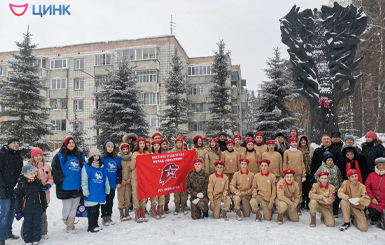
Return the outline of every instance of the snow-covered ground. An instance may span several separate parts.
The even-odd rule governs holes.
[[[98,233],[87,233],[87,218],[81,218],[76,226],[77,234],[72,235],[65,233],[65,228],[61,218],[61,201],[56,198],[55,187],[51,188],[51,203],[47,211],[49,225],[48,229],[49,238],[42,243],[47,245],[70,244],[83,244],[87,245],[110,244],[212,244],[248,244],[252,243],[257,244],[309,244],[313,245],[334,244],[344,245],[365,244],[375,245],[385,244],[385,231],[370,225],[368,232],[360,232],[354,226],[343,232],[337,229],[343,222],[341,213],[336,221],[336,227],[328,228],[319,221],[320,214],[317,215],[317,228],[309,228],[310,216],[308,212],[304,212],[299,223],[288,222],[285,217],[283,225],[279,225],[275,222],[277,215],[273,215],[273,221],[263,221],[259,223],[254,221],[255,215],[242,221],[236,221],[234,212],[228,214],[230,220],[226,222],[221,219],[217,220],[213,219],[211,211],[209,219],[192,220],[190,214],[186,215],[180,214],[176,216],[171,213],[166,215],[166,219],[156,220],[149,216],[149,222],[140,224],[133,221],[119,222],[118,217],[117,200],[115,200],[112,219],[117,223],[112,226],[106,227]],[[13,230],[15,234],[19,234],[22,222],[14,220]],[[7,241],[6,244],[14,245],[23,243],[20,239],[16,241]],[[171,202],[171,211],[175,208]],[[101,227],[101,218],[98,223]],[[133,218],[133,212],[129,213]],[[148,210],[151,205],[148,203]]]

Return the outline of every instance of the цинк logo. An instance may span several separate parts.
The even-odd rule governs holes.
[[[11,10],[14,15],[19,16],[20,16],[24,15],[28,7],[28,3],[27,3],[23,5],[15,5],[10,3],[9,5]],[[20,13],[16,13],[14,10],[14,8],[23,8],[24,6],[24,11],[23,11]]]

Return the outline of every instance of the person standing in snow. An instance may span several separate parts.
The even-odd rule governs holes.
[[[309,205],[310,200],[309,199],[309,192],[312,187],[312,181],[313,177],[311,174],[311,160],[313,156],[314,151],[313,147],[310,146],[310,143],[306,135],[302,135],[297,139],[299,139],[299,143],[298,150],[302,152],[303,154],[303,161],[305,166],[306,174],[306,181],[302,183],[302,199],[301,208],[304,209],[309,209],[308,205]]]
[[[5,239],[11,239],[15,240],[20,238],[12,233],[12,226],[14,218],[14,213],[15,201],[13,193],[13,190],[21,173],[23,165],[23,160],[19,149],[20,141],[16,138],[12,138],[8,140],[8,144],[3,146],[0,151],[0,218],[0,245],[5,244]]]
[[[238,165],[239,159],[240,157],[238,153],[234,151],[233,147],[234,145],[234,141],[232,140],[228,140],[227,142],[226,140],[227,151],[222,152],[221,156],[221,160],[225,163],[225,167],[224,172],[227,176],[229,179],[230,184],[231,182],[231,181],[235,172],[237,172],[239,168],[239,163]]]
[[[275,141],[273,140],[268,140],[267,142],[268,152],[263,153],[262,155],[262,159],[266,159],[270,161],[269,167],[269,171],[276,176],[276,182],[283,178],[283,173],[282,158],[281,154],[275,151]]]
[[[68,136],[63,143],[58,153],[55,155],[51,164],[53,177],[56,188],[56,194],[57,198],[62,200],[63,206],[62,213],[63,217],[63,221],[66,226],[66,233],[76,233],[74,224],[77,208],[82,195],[81,184],[81,170],[85,162],[85,156],[76,145],[75,140],[72,136]]]
[[[289,220],[293,222],[299,222],[299,216],[297,211],[297,207],[300,201],[300,194],[298,184],[294,180],[295,171],[291,169],[285,169],[283,172],[284,178],[277,183],[277,195],[276,204],[278,207],[278,212],[277,223],[281,225],[283,222],[283,215],[286,214]]]
[[[207,142],[207,137],[202,136],[203,149],[204,148],[206,151],[208,149]]]
[[[359,148],[355,142],[355,139],[353,135],[345,135],[344,141],[344,145],[347,145],[348,144],[353,146],[357,148],[356,149],[358,153],[362,153],[362,151],[360,147]]]
[[[82,189],[84,197],[84,206],[87,207],[88,215],[88,227],[87,231],[93,233],[98,232],[103,229],[98,226],[99,211],[100,206],[106,203],[106,197],[110,192],[110,187],[107,175],[107,170],[104,166],[102,161],[100,157],[101,153],[97,148],[92,148],[89,153],[90,157],[88,160],[88,164],[84,164],[82,171]]]
[[[257,132],[255,135],[255,143],[254,147],[256,151],[260,153],[261,157],[262,155],[262,154],[268,151],[267,146],[266,144],[263,144],[263,140],[264,134],[261,132]]]
[[[385,207],[385,178],[383,181],[382,178],[385,174],[385,157],[380,157],[375,160],[376,167],[375,168],[375,172],[370,173],[365,183],[367,193],[371,200],[371,202],[368,207],[369,215],[371,219],[371,224],[374,225],[378,222]]]
[[[159,141],[161,141],[161,147],[162,153],[169,153],[170,151],[169,145],[169,141],[165,138],[163,138]],[[171,212],[169,209],[168,205],[169,205],[170,198],[170,194],[166,194],[168,195],[165,195],[165,199],[164,212],[167,214]]]
[[[366,142],[361,145],[362,149],[362,154],[365,158],[367,161],[368,168],[368,173],[374,172],[375,164],[375,160],[381,156],[385,157],[385,149],[383,145],[381,140],[380,140],[375,132],[371,131],[368,131],[365,136]]]
[[[193,139],[194,148],[196,151],[196,158],[202,159],[203,163],[203,166],[205,166],[205,156],[207,152],[203,145],[202,135],[196,135]]]
[[[131,151],[132,153],[136,145],[136,141],[138,138],[138,136],[134,133],[129,133],[127,134],[122,137],[122,143],[128,143],[130,146],[130,148]]]
[[[188,196],[186,191],[182,191],[184,192],[180,192],[174,193],[174,198],[175,208],[174,215],[178,215],[179,214],[180,206],[181,205],[182,212],[186,215],[187,213],[186,209]],[[174,147],[171,152],[183,151],[183,138],[179,137],[175,140],[175,144]]]
[[[240,155],[246,151],[246,149],[240,145],[241,143],[241,135],[237,134],[236,135],[235,134],[233,138],[234,144],[234,150]]]
[[[160,195],[162,196],[158,196],[152,197],[150,198],[151,206],[152,209],[151,214],[153,218],[158,219],[165,218],[164,211],[165,199],[165,195]],[[151,142],[152,146],[152,154],[158,154],[162,153],[161,145],[161,141],[157,140],[155,140]]]
[[[342,172],[339,161],[340,160],[341,152],[341,148],[332,144],[330,136],[327,134],[323,134],[321,140],[321,147],[315,149],[311,163],[311,173],[313,177],[315,173],[322,164],[323,160],[323,155],[326,151],[331,153],[333,155],[334,159],[334,164],[340,168],[341,172]]]
[[[253,132],[249,132],[251,131],[247,132],[245,136],[245,140],[241,145],[241,146],[246,148],[247,144],[246,141],[250,139],[253,139],[254,135]]]
[[[351,213],[353,216],[352,223],[361,231],[367,231],[368,227],[366,218],[364,210],[366,206],[370,204],[370,198],[367,194],[365,185],[361,184],[358,180],[358,172],[354,169],[350,169],[347,173],[348,180],[345,180],[338,191],[338,196],[341,200],[340,204],[343,215],[344,220],[344,224],[340,228],[341,232],[346,230],[350,227],[351,217]]]
[[[221,159],[221,155],[222,153],[219,147],[218,140],[215,138],[213,138],[209,140],[209,145],[207,149],[206,156],[205,154],[204,169],[205,173],[209,175],[213,174],[216,172],[214,163]]]
[[[259,152],[255,150],[254,145],[254,140],[250,139],[248,140],[247,141],[247,147],[245,152],[240,155],[240,158],[245,158],[249,160],[250,162],[248,168],[248,170],[252,172],[254,174],[256,174],[261,171],[260,170],[259,162],[261,158],[261,156]]]
[[[350,169],[354,169],[357,170],[359,182],[363,184],[364,184],[368,175],[367,167],[367,163],[365,157],[361,154],[359,154],[354,146],[350,145],[346,145],[342,148],[341,152],[342,158],[340,162],[340,168],[342,176],[346,176],[346,174]]]
[[[121,162],[121,166],[118,170],[117,186],[118,198],[118,207],[120,214],[120,221],[128,221],[132,219],[129,215],[129,209],[131,205],[132,193],[132,186],[131,177],[132,171],[130,165],[132,154],[130,150],[130,145],[127,143],[122,143],[119,148],[120,152]]]
[[[221,151],[223,152],[227,150],[226,144],[227,134],[225,132],[221,132],[218,137],[218,143]]]
[[[274,139],[275,137],[275,142],[276,146],[275,147],[275,151],[279,152],[283,158],[284,153],[289,147],[285,140],[283,133],[279,132],[275,134]]]

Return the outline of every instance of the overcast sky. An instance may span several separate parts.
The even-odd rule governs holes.
[[[262,69],[266,68],[266,58],[272,56],[273,47],[280,47],[284,58],[288,57],[286,47],[281,43],[279,19],[285,16],[295,4],[303,10],[307,8],[318,8],[322,5],[327,4],[329,0],[164,0],[42,0],[11,0],[7,1],[1,0],[0,7],[0,52],[16,50],[15,40],[21,41],[29,23],[31,33],[34,35],[32,41],[37,44],[39,48],[91,42],[108,41],[123,39],[131,39],[170,34],[170,18],[172,14],[176,27],[174,34],[190,57],[203,56],[210,56],[217,47],[216,44],[220,38],[225,40],[227,50],[231,51],[232,64],[241,64],[242,77],[247,80],[247,88],[257,90],[259,84],[266,79],[265,75]],[[32,5],[41,5],[59,4],[70,5],[68,9],[71,15],[55,16],[46,15],[42,17],[32,14]],[[23,16],[17,17],[11,13],[8,3],[18,5],[29,4],[27,11]]]

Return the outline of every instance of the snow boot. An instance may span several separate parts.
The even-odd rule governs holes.
[[[186,215],[189,213],[186,211],[186,205],[187,207],[186,203],[182,203],[181,208],[181,210],[185,216]]]
[[[262,215],[259,210],[255,212],[256,214],[256,221],[261,222],[262,218]]]
[[[227,211],[226,210],[222,210],[221,217],[222,218],[226,221],[228,221],[229,220],[227,216]]]
[[[187,201],[185,204],[185,210],[187,211],[191,211],[191,208],[187,205]]]
[[[125,221],[129,221],[132,220],[132,219],[129,214],[129,208],[127,207],[128,208],[124,208],[124,216],[123,220]]]
[[[75,218],[68,218],[67,221],[67,226],[66,231],[67,233],[76,234],[74,223],[75,222]]]
[[[178,215],[179,211],[179,203],[175,203],[175,208],[174,215]]]
[[[149,221],[148,218],[145,217],[146,211],[146,209],[144,208],[142,208],[142,218],[144,222],[148,222]]]
[[[324,217],[321,213],[320,221],[323,223],[325,223],[324,218]]]
[[[11,233],[7,235],[7,239],[16,240],[20,238],[20,237]]]
[[[124,212],[123,208],[119,208],[120,217],[120,221],[124,221]]]
[[[339,230],[341,231],[345,231],[346,230],[350,227],[350,223],[345,223],[341,226],[340,226]]]
[[[202,211],[203,215],[203,218],[208,218],[209,216],[208,211],[206,212]]]
[[[116,222],[112,221],[111,216],[107,216],[108,221],[109,225],[114,225],[115,223]]]
[[[236,220],[239,221],[243,221],[243,217],[241,211],[240,210],[236,210],[236,216],[237,214]]]
[[[300,217],[302,215],[301,206],[299,205],[297,205],[297,212]]]
[[[156,205],[154,205],[151,209],[151,216],[156,219],[160,219],[160,217],[158,213],[158,210]]]
[[[279,212],[277,218],[277,223],[281,225],[283,224],[283,214],[279,214]]]
[[[107,226],[109,226],[109,224],[107,216],[103,216],[105,217],[102,217],[102,225]]]
[[[169,214],[167,213],[171,213],[171,212],[168,207],[168,203],[167,202],[164,206],[164,213]]]
[[[164,214],[164,205],[160,205],[162,206],[158,206],[158,214],[159,214],[161,218],[165,218],[166,216]]]
[[[138,209],[134,209],[135,215],[135,222],[140,223],[144,222],[143,221],[143,220],[140,214],[140,210]]]
[[[310,214],[311,218],[310,227],[314,227],[312,228],[316,227],[316,214]]]

